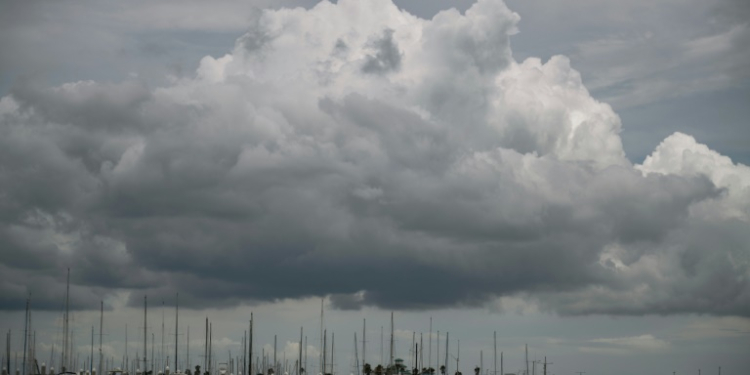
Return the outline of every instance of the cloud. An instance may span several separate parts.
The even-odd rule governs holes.
[[[628,337],[606,338],[595,339],[589,340],[586,346],[579,347],[579,350],[586,352],[605,354],[612,354],[619,355],[628,354],[632,352],[646,352],[651,353],[664,350],[670,348],[670,343],[661,339],[659,339],[650,334],[644,334],[644,335]]]
[[[631,165],[622,149],[620,120],[609,105],[593,99],[566,57],[515,61],[508,42],[520,18],[498,0],[479,1],[464,13],[448,9],[427,20],[413,16],[386,0],[367,2],[343,0],[335,4],[323,1],[312,8],[263,10],[224,57],[204,56],[193,77],[176,78],[169,84],[151,89],[140,83],[73,82],[54,87],[20,86],[0,100],[0,221],[2,309],[19,309],[28,291],[49,308],[59,302],[60,293],[40,293],[50,284],[59,289],[68,265],[72,270],[79,309],[115,290],[132,290],[130,304],[139,305],[141,295],[171,296],[179,290],[182,307],[227,307],[243,303],[329,295],[335,308],[356,309],[366,306],[408,309],[482,305],[499,297],[530,296],[538,307],[564,314],[704,313],[749,316],[746,168],[679,134],[669,137],[642,165]]]

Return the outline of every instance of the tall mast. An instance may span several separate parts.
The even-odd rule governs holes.
[[[163,299],[162,301],[162,322],[161,329],[162,327],[161,334],[161,342],[160,359],[159,363],[160,371],[164,371],[165,364],[164,360],[165,350],[164,335],[165,337],[165,327],[164,323],[165,319],[165,304]]]
[[[331,374],[334,375],[334,352],[335,354],[334,348],[335,338],[335,334],[336,333],[332,332],[332,336],[331,355]]]
[[[499,375],[504,375],[503,370],[504,372],[503,361],[503,353],[501,350],[500,364],[501,362],[501,371],[500,369],[501,374]]]
[[[421,350],[419,353],[419,360],[417,368],[420,369],[423,367],[423,355],[424,351],[423,340],[423,335],[424,334],[420,333],[420,341],[419,348],[421,348]]]
[[[323,333],[323,337],[322,364],[322,375],[326,375],[326,359],[327,355],[326,351],[327,347],[327,332],[325,329]]]
[[[274,344],[273,359],[273,363],[271,367],[274,369],[274,373],[278,374],[277,359],[277,335],[274,335]]]
[[[450,374],[449,369],[448,371],[449,359],[449,332],[446,332],[446,336],[445,353],[445,370],[446,374]]]
[[[205,333],[204,354],[204,361],[203,366],[204,372],[205,374],[208,370],[207,364],[208,352],[208,344],[209,326],[208,319],[206,316],[205,325]],[[202,374],[197,374],[200,375]]]
[[[456,370],[458,372],[460,372],[459,368],[460,350],[460,340],[461,339],[457,340],[457,352],[456,361],[457,365]]]
[[[412,368],[417,368],[418,366],[417,353],[415,343],[416,343],[415,338],[416,333],[417,332],[413,331],[412,339],[412,343],[411,348],[414,349],[414,356],[410,358],[412,364]]]
[[[439,348],[440,342],[440,332],[439,330],[437,331],[436,344],[437,348],[436,349],[437,360],[436,369],[439,370],[440,364],[440,346]]]
[[[362,355],[362,365],[363,367],[366,363],[366,319],[363,319],[363,328]]]
[[[357,336],[355,331],[354,335],[354,339],[355,357],[355,366],[357,369],[357,375],[360,375],[360,369],[359,360],[358,349]]]
[[[428,347],[429,352],[428,357],[428,369],[430,368],[432,364],[431,360],[432,348],[432,317],[430,317],[429,334],[428,338],[429,342]]]
[[[91,326],[91,349],[90,353],[91,353],[89,364],[89,373],[92,374],[93,374],[93,358],[94,338],[94,326]]]
[[[174,366],[174,372],[177,372],[178,368],[178,324],[179,314],[178,316],[179,303],[178,299],[179,297],[179,293],[176,293],[176,303],[175,308],[176,308],[175,312],[176,316],[175,323],[175,345]]]
[[[298,375],[302,375],[302,371],[301,373],[300,369],[302,366],[302,354],[303,334],[303,327],[300,327],[300,335],[299,348],[298,365],[296,371]]]
[[[99,371],[98,371],[100,375],[103,375],[103,353],[102,348],[103,326],[103,301],[104,300],[100,301],[100,323],[99,344]]]
[[[383,326],[381,326],[381,331],[380,329],[381,334],[381,338],[380,343],[381,341],[380,352],[380,363],[381,365],[384,361],[384,336],[383,331],[384,333]]]
[[[493,334],[493,347],[494,353],[493,358],[494,364],[493,371],[493,375],[497,375],[497,348],[496,331],[494,331]]]
[[[393,366],[394,352],[394,322],[393,311],[391,314],[391,331],[390,346],[390,350],[389,367]]]
[[[526,371],[526,375],[530,375],[529,372],[528,352],[528,346],[529,345],[525,344],[525,353]]]
[[[251,311],[251,315],[249,331],[248,352],[249,361],[248,364],[248,374],[246,375],[254,375],[252,371],[252,362],[253,334],[253,314]]]
[[[11,336],[11,332],[9,329],[6,338],[6,368],[9,375],[11,372],[10,352]],[[52,363],[49,364],[52,365]]]
[[[413,362],[413,369],[418,369],[419,367],[418,361],[419,351],[419,344],[415,342],[415,341],[413,338],[414,357],[412,358]],[[413,336],[414,338],[414,333],[413,332]]]
[[[68,367],[69,353],[69,295],[70,283],[70,268],[68,268],[67,271],[66,285],[65,308],[64,321],[63,348],[63,352],[61,362],[61,369],[64,373]]]
[[[209,323],[209,337],[208,356],[208,366],[209,372],[211,371],[212,363],[211,361],[212,357],[212,323]]]
[[[22,375],[26,375],[26,373],[27,345],[28,330],[29,309],[30,297],[28,297],[26,303],[25,318],[24,339],[23,350]]]
[[[147,297],[148,296],[144,295],[144,334],[143,357],[143,373],[144,375],[147,371],[147,366],[148,368],[147,361]]]
[[[321,374],[325,375],[325,356],[323,353],[325,350],[325,346],[324,315],[324,299],[321,299],[321,311],[320,330],[321,338],[320,347],[324,349],[321,352],[320,362],[321,370]]]

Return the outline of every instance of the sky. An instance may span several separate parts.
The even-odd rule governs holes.
[[[450,331],[448,371],[469,373],[481,362],[484,374],[494,373],[493,333],[507,374],[524,370],[525,344],[531,360],[549,360],[549,374],[619,374],[705,373],[742,374],[750,364],[750,108],[750,5],[744,0],[603,2],[586,0],[326,1],[57,1],[21,2],[2,0],[0,12],[0,328],[12,336],[12,361],[23,348],[24,309],[29,298],[39,361],[59,363],[67,268],[70,272],[73,346],[83,362],[90,351],[92,328],[98,336],[99,304],[104,303],[103,353],[117,363],[143,350],[143,300],[150,301],[147,328],[163,358],[174,350],[176,297],[179,292],[178,360],[200,365],[206,316],[212,321],[214,350],[220,362],[237,355],[252,311],[256,324],[254,343],[269,353],[277,335],[279,357],[296,358],[300,326],[308,337],[309,371],[319,372],[321,300],[326,331],[336,333],[335,374],[356,374],[353,334],[361,346],[364,318],[368,346],[357,350],[372,364],[387,362],[391,311],[394,315],[395,357],[412,358],[412,338],[422,335],[431,363],[445,360],[445,333]],[[385,354],[380,354],[381,326],[384,330]]]

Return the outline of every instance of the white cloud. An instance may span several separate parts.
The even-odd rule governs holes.
[[[11,230],[33,211],[52,218],[71,218],[57,231],[80,237],[79,250],[56,262],[86,265],[80,284],[94,291],[99,283],[122,288],[151,286],[156,294],[185,290],[187,304],[225,306],[245,300],[271,300],[335,294],[344,309],[371,305],[418,308],[452,305],[479,305],[494,298],[523,293],[540,298],[529,305],[568,314],[629,314],[694,312],[748,315],[747,242],[747,169],[680,134],[672,135],[640,166],[627,161],[619,134],[622,124],[610,106],[593,99],[566,56],[515,61],[508,42],[520,18],[498,0],[482,0],[466,11],[444,10],[429,21],[412,16],[386,0],[366,2],[342,0],[335,4],[323,2],[313,7],[262,11],[224,57],[203,57],[194,77],[182,77],[155,89],[129,81],[118,84],[83,81],[52,88],[22,87],[0,102],[0,171],[3,239],[9,250],[29,257],[22,262],[2,257],[3,265],[27,277],[40,271],[23,264],[37,261],[33,247]],[[532,308],[501,297],[501,308],[524,310]],[[106,267],[136,269],[141,272],[107,272]],[[37,241],[55,247],[47,238]],[[721,216],[719,208],[733,208]],[[247,273],[247,265],[261,265]]]

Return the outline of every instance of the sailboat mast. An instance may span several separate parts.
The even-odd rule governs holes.
[[[209,331],[208,333],[209,326],[208,319],[206,316],[205,325],[205,332],[204,353],[204,360],[203,365],[204,373],[208,371],[207,363],[208,353],[208,337]],[[202,374],[198,374],[196,375],[200,375]]]
[[[427,368],[429,369],[430,368],[432,364],[431,360],[432,350],[432,317],[430,317],[429,333],[428,340],[429,341],[428,348],[429,351],[428,356],[428,364]]]
[[[392,311],[391,316],[391,329],[390,346],[390,350],[389,367],[393,366],[394,352],[394,315]]]
[[[362,365],[363,367],[366,363],[366,319],[363,319],[363,333],[362,338],[363,336],[362,347]]]
[[[380,364],[382,364],[384,360],[384,336],[383,331],[384,333],[383,326],[381,326],[381,331],[380,329],[381,337],[381,341],[380,339],[381,344],[380,349]]]
[[[103,326],[103,301],[104,300],[100,301],[100,318],[99,351],[99,374],[102,375],[103,373],[103,353],[102,348]]]
[[[9,330],[6,337],[6,368],[9,374],[11,373],[10,351],[11,337],[11,331]]]
[[[143,373],[145,374],[147,371],[147,366],[148,368],[147,361],[147,297],[148,296],[144,295],[144,334],[143,357]]]
[[[358,351],[358,349],[357,336],[355,331],[354,335],[354,339],[355,357],[355,366],[357,369],[357,375],[360,375],[360,369]]]
[[[497,348],[496,331],[494,331],[493,334],[493,347],[494,353],[493,358],[494,364],[493,371],[493,375],[497,375]]]
[[[253,314],[251,311],[250,316],[250,330],[248,339],[248,343],[247,356],[248,356],[247,375],[253,375]]]
[[[175,312],[176,316],[175,323],[175,345],[174,366],[174,371],[177,372],[178,366],[178,323],[179,317],[178,313],[179,305],[179,300],[178,302],[179,295],[180,294],[176,293],[176,299]]]
[[[419,353],[419,362],[417,368],[420,369],[423,367],[424,348],[423,341],[423,335],[424,334],[420,333],[420,341],[419,348],[421,348],[421,350]]]
[[[28,297],[26,303],[25,317],[24,336],[23,352],[22,369],[22,374],[27,375],[26,371],[27,347],[28,329],[29,309],[30,297]]]
[[[92,374],[93,374],[93,358],[94,338],[94,326],[92,326],[91,329],[91,350],[90,352],[91,354],[89,362],[89,373]]]
[[[64,321],[63,348],[63,352],[61,360],[61,369],[63,373],[67,370],[69,357],[69,296],[70,284],[70,267],[67,270],[66,286],[65,309]]]
[[[449,332],[446,332],[446,336],[445,353],[445,370],[446,374],[450,374],[449,369],[448,371],[449,365]]]
[[[526,375],[529,375],[529,369],[528,352],[528,346],[529,345],[525,344],[525,355],[526,371]]]
[[[274,342],[273,361],[272,368],[274,368],[274,373],[278,373],[277,358],[277,335],[274,335]]]
[[[456,370],[458,372],[460,372],[459,368],[460,348],[460,340],[457,340],[457,352],[456,361],[457,365]]]
[[[300,332],[299,351],[297,367],[296,371],[298,375],[302,375],[302,371],[301,373],[300,369],[302,366],[302,355],[303,335],[303,327],[300,327]]]
[[[414,356],[410,359],[412,362],[412,368],[417,368],[418,366],[417,354],[416,347],[415,342],[416,344],[415,338],[416,332],[413,331],[412,339],[412,343],[411,348],[414,348]]]
[[[160,371],[164,371],[165,364],[164,360],[165,350],[165,344],[164,340],[165,332],[165,327],[164,323],[165,319],[165,304],[163,299],[162,302],[162,312],[161,339],[161,343],[160,358],[159,365]]]
[[[212,370],[212,360],[211,362],[212,356],[212,323],[209,323],[209,334],[208,355],[208,370],[210,374]]]
[[[324,299],[321,299],[320,330],[321,337],[320,346],[324,349],[321,353],[320,362],[321,369],[320,373],[325,375],[325,354],[322,353],[325,351],[325,342],[324,319]]]
[[[327,332],[325,329],[323,332],[323,342],[322,359],[322,363],[321,361],[322,367],[322,372],[321,370],[322,375],[326,375],[326,359],[327,355],[326,351],[327,347]]]

